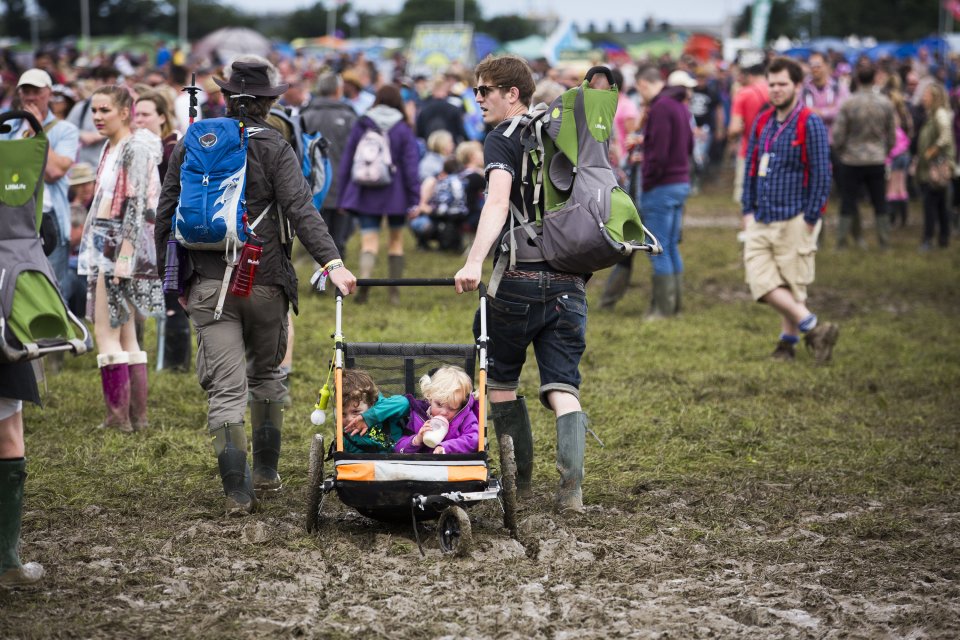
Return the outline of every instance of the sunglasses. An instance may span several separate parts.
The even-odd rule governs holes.
[[[475,97],[481,97],[486,98],[490,92],[496,89],[510,88],[505,85],[480,85],[473,88],[473,90]]]

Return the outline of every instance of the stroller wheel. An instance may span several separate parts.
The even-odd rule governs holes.
[[[324,440],[322,434],[314,434],[311,444],[309,462],[305,527],[308,533],[317,532],[320,523],[319,510],[323,495],[324,467],[323,461],[324,453]]]
[[[517,510],[517,495],[516,480],[517,470],[512,437],[504,434],[499,441],[501,476],[501,501],[504,513],[503,522],[513,538],[517,537],[516,514]]]
[[[441,514],[438,523],[438,536],[440,548],[443,553],[461,557],[467,555],[472,545],[472,529],[468,515],[463,509],[457,506],[447,507]]]

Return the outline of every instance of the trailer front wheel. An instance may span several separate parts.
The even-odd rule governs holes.
[[[468,554],[472,545],[472,529],[468,514],[459,506],[449,506],[441,513],[438,523],[438,538],[442,553],[461,557]]]

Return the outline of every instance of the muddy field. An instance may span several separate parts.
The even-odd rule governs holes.
[[[778,321],[746,294],[734,225],[718,223],[730,214],[729,196],[719,193],[691,201],[691,209],[711,227],[691,223],[684,236],[687,293],[682,316],[670,322],[643,323],[649,295],[649,267],[637,266],[631,291],[615,313],[590,310],[583,401],[604,449],[588,439],[584,515],[566,516],[553,512],[555,428],[544,408],[531,407],[536,447],[535,498],[521,504],[518,539],[510,538],[495,501],[471,508],[474,550],[463,559],[441,555],[434,522],[421,525],[422,556],[409,522],[384,524],[365,519],[330,496],[323,505],[324,525],[317,536],[304,532],[309,416],[330,347],[330,300],[302,296],[293,405],[287,417],[281,465],[286,491],[248,519],[223,519],[216,466],[204,428],[204,399],[193,376],[151,372],[151,430],[133,437],[96,430],[103,412],[93,357],[71,361],[44,394],[45,408],[26,410],[28,472],[22,558],[44,564],[49,576],[36,590],[0,591],[0,638],[512,638],[565,640],[605,638],[960,638],[960,424],[955,393],[959,383],[960,251],[915,253],[916,226],[899,234],[892,252],[821,252],[812,307],[844,328],[832,366],[816,368],[802,349],[792,366],[770,363]],[[350,335],[397,341],[425,331],[437,341],[457,341],[471,325],[473,301],[436,294],[389,313],[351,316]],[[460,256],[418,253],[410,259],[418,277],[450,277]],[[536,370],[526,368],[520,387],[536,390]],[[592,304],[601,293],[602,277],[587,288]]]
[[[510,638],[682,638],[759,637],[784,638],[881,637],[943,638],[960,636],[957,577],[959,517],[955,509],[895,512],[881,501],[852,505],[821,497],[817,513],[798,511],[787,521],[772,523],[740,517],[760,504],[779,514],[816,497],[814,482],[802,486],[739,486],[739,498],[638,486],[625,509],[592,505],[582,517],[564,517],[540,506],[526,506],[521,513],[519,540],[510,539],[494,502],[471,509],[475,548],[465,559],[441,555],[433,524],[421,525],[425,556],[420,555],[409,523],[382,525],[357,515],[332,498],[324,503],[325,524],[318,537],[304,534],[298,490],[268,503],[257,517],[227,521],[201,511],[169,523],[89,505],[67,523],[55,513],[28,513],[26,527],[58,535],[27,535],[29,554],[52,569],[43,589],[0,594],[6,637],[99,637]],[[532,503],[545,506],[551,497],[543,490]]]

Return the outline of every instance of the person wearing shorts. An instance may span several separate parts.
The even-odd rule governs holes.
[[[583,512],[582,486],[587,418],[579,402],[580,377],[579,365],[585,346],[587,311],[585,284],[587,274],[558,272],[543,261],[521,262],[505,271],[495,290],[488,297],[488,387],[491,406],[490,413],[499,442],[508,434],[513,440],[517,470],[517,488],[521,497],[532,495],[533,442],[525,400],[516,394],[528,347],[532,344],[540,374],[539,398],[542,404],[555,413],[557,434],[557,467],[561,477],[556,506],[562,511]],[[523,152],[520,119],[527,112],[535,87],[530,67],[519,57],[507,55],[486,58],[475,68],[477,101],[485,122],[493,128],[484,140],[484,173],[489,187],[474,241],[464,265],[454,277],[458,294],[479,287],[484,259],[508,228],[510,203],[522,211],[535,211],[530,200],[525,207],[521,178]],[[475,335],[480,336],[479,320],[474,325]],[[499,247],[494,261],[501,257]]]
[[[799,100],[803,79],[802,68],[789,58],[776,58],[767,69],[770,101],[776,111],[761,129],[753,131],[749,142],[742,204],[745,227],[744,263],[747,281],[754,299],[769,305],[781,315],[781,331],[773,358],[792,362],[795,358],[795,347],[802,332],[817,362],[821,364],[830,360],[839,332],[838,325],[819,321],[806,305],[808,285],[814,281],[817,241],[822,225],[821,215],[829,195],[831,181],[827,130],[821,118],[812,112],[807,116],[805,150],[795,143],[802,106]]]

